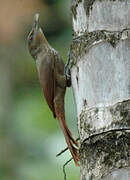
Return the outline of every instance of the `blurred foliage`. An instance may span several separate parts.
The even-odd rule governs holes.
[[[1,84],[0,93],[0,166],[0,179],[3,180],[59,180],[63,179],[62,165],[71,157],[69,152],[68,152],[56,159],[56,154],[66,146],[65,141],[57,120],[53,118],[52,114],[47,105],[43,96],[42,91],[40,86],[34,61],[31,57],[28,52],[26,39],[31,28],[34,14],[36,12],[40,12],[40,22],[49,42],[55,49],[59,51],[65,62],[67,58],[67,53],[72,39],[71,30],[71,22],[69,8],[69,1],[63,0],[36,0],[38,1],[30,0],[29,1],[23,0],[14,0],[12,1],[6,0],[1,2],[0,21],[1,24],[0,35],[1,40],[0,45],[0,52],[1,56],[0,65],[0,80]],[[65,100],[66,118],[70,128],[71,128],[75,137],[78,137],[74,102],[72,90],[70,87],[67,91]],[[66,168],[68,179],[74,180],[79,179],[79,168],[76,167],[72,161]],[[6,21],[2,20],[6,17]]]

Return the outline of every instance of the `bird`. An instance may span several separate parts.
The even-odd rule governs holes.
[[[33,24],[32,29],[29,34],[27,39],[28,45],[28,49],[30,53],[34,60],[35,60],[38,73],[39,80],[43,91],[44,96],[49,107],[53,114],[54,118],[57,118],[64,135],[68,148],[69,149],[76,166],[79,166],[79,161],[80,159],[79,154],[78,145],[77,141],[73,138],[72,134],[67,125],[65,118],[65,110],[64,106],[65,102],[64,101],[66,89],[67,87],[71,86],[71,82],[68,81],[64,74],[64,68],[65,66],[63,61],[61,57],[57,51],[49,44],[42,30],[39,23],[39,15],[37,12],[34,17],[34,20]]]

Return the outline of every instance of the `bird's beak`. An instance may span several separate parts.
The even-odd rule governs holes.
[[[34,17],[34,23],[32,29],[34,30],[34,34],[35,36],[38,32],[39,28],[39,14],[37,12]]]

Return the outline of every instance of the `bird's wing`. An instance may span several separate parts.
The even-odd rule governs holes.
[[[42,65],[41,63],[40,74],[40,82],[42,86],[43,92],[47,103],[49,107],[53,113],[54,117],[56,117],[54,105],[55,90],[56,84],[56,79],[54,65],[55,67],[53,59],[51,62],[50,57],[46,57],[46,63],[43,61]]]

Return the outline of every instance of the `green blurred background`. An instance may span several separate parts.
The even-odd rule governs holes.
[[[65,62],[67,58],[67,53],[72,39],[70,9],[70,0],[5,0],[1,1],[0,10],[0,180],[62,180],[63,178],[62,166],[71,156],[69,152],[65,153],[58,158],[56,158],[56,154],[66,146],[65,141],[57,120],[53,118],[52,114],[47,105],[43,96],[42,91],[40,86],[34,61],[29,54],[27,47],[27,37],[31,29],[34,15],[36,12],[40,13],[40,23],[49,42],[55,49],[59,51]],[[66,94],[65,104],[66,112],[66,118],[70,128],[72,131],[74,136],[78,137],[76,122],[76,116],[72,90],[70,87]],[[79,180],[79,168],[76,167],[72,161],[66,168],[68,180]]]

